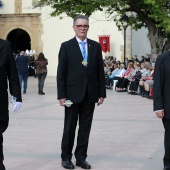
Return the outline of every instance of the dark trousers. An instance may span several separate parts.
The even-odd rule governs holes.
[[[78,120],[79,120],[79,126],[77,140],[77,145],[74,154],[75,154],[75,158],[80,161],[81,160],[85,160],[87,156],[87,151],[89,138],[91,127],[93,116],[94,109],[95,107],[95,103],[91,103],[88,97],[87,92],[82,102],[77,104],[74,104],[70,107],[65,107],[65,118],[63,135],[62,140],[62,145],[61,147],[62,151],[61,156],[62,160],[71,160],[72,156],[72,151],[74,143],[75,133],[76,128]]]
[[[170,166],[170,119],[163,119],[163,121],[162,119],[165,131],[164,138],[164,142],[165,154],[163,159],[164,165],[165,166]]]
[[[35,70],[34,65],[35,67],[35,62],[31,62],[29,66],[29,76],[35,76]]]
[[[113,80],[117,80],[122,79],[120,77],[116,77],[110,78],[108,76],[107,82],[107,86],[111,86],[112,88],[113,84]]]
[[[119,88],[120,88],[124,78],[120,78],[117,83],[116,87]]]
[[[5,168],[2,162],[3,162],[4,158],[3,151],[3,132],[5,132],[6,128],[7,130],[9,120],[8,107],[8,93],[7,91],[3,91],[3,95],[1,94],[3,97],[0,98],[0,170],[5,170]]]
[[[43,91],[44,83],[45,79],[47,75],[47,73],[41,73],[43,74],[38,74],[38,87],[39,91]]]
[[[123,88],[121,89],[125,88],[126,90],[129,82],[130,81],[126,78],[123,78],[119,79],[117,84],[116,87],[119,88]]]
[[[0,161],[1,163],[4,159],[3,152],[3,136],[1,132],[0,135]]]
[[[139,80],[134,80],[136,81],[132,81],[129,88],[130,91],[136,91],[136,93],[138,88],[139,82]]]
[[[105,74],[105,85],[107,85],[107,80],[109,77],[109,75],[107,74]]]

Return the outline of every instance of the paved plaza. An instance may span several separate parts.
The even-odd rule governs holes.
[[[90,138],[87,161],[91,164],[93,170],[163,170],[163,165],[162,161],[163,153],[163,139],[164,131],[161,120],[157,118],[152,110],[153,101],[139,96],[134,96],[124,93],[113,92],[112,90],[107,90],[107,97],[103,105],[99,106],[96,106]],[[15,113],[10,110],[10,121],[9,126],[4,135],[4,163],[7,170],[62,170],[60,156],[61,150],[60,146],[61,142],[63,128],[64,108],[58,105],[56,90],[56,77],[47,77],[44,90],[45,95],[38,95],[37,84],[37,78],[29,77],[27,94],[22,94],[23,104],[19,111]],[[75,163],[75,159],[73,156],[73,163]],[[82,168],[76,167],[77,170]]]

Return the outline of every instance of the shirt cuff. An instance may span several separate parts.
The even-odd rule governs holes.
[[[162,110],[156,110],[155,113],[157,113],[159,111],[163,111],[165,109],[160,109]]]

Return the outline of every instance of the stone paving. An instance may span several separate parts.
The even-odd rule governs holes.
[[[163,140],[164,130],[160,119],[157,118],[152,110],[152,102],[154,101],[138,96],[134,96],[124,93],[113,92],[112,90],[107,90],[107,97],[103,105],[99,106],[96,106],[92,128],[90,138],[87,161],[91,164],[93,170],[163,170],[163,165],[162,161],[163,153]],[[47,77],[44,90],[47,95],[38,95],[37,84],[37,79],[29,76],[27,94],[23,94],[23,103],[21,108],[18,112],[14,113],[10,110],[10,123],[8,128],[4,135],[4,154],[5,158],[4,163],[7,170],[64,170],[61,166],[60,152],[61,152],[60,146],[63,128],[64,108],[58,105],[56,94],[56,81],[55,77]],[[73,156],[73,163],[75,163],[75,159]],[[76,167],[77,170],[82,168]]]

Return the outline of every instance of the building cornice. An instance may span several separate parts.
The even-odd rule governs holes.
[[[26,13],[22,14],[0,14],[1,19],[2,18],[13,17],[37,17],[41,15],[41,13]]]

